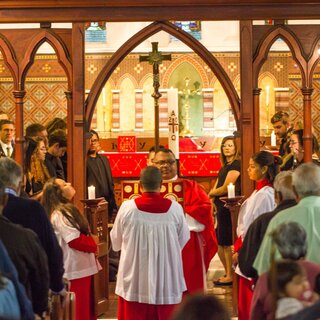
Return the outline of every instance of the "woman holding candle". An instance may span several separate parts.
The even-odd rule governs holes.
[[[223,202],[219,198],[228,194],[228,197],[233,197],[240,194],[240,162],[237,147],[234,136],[228,136],[223,139],[220,148],[220,158],[222,166],[219,172],[218,177],[214,186],[209,193],[209,197],[213,199],[217,221],[216,233],[218,242],[218,254],[225,270],[225,276],[214,281],[215,285],[219,286],[232,285],[232,228],[230,211],[225,207]]]
[[[93,311],[93,299],[91,291],[92,276],[98,272],[98,266],[95,255],[97,252],[97,240],[95,236],[91,235],[88,222],[84,215],[70,202],[75,193],[74,187],[60,179],[51,179],[45,184],[43,192],[42,203],[48,214],[58,240],[63,252],[65,272],[64,277],[70,281],[70,290],[75,292],[76,300],[76,320],[86,319],[91,320],[96,318]]]
[[[238,252],[242,246],[242,242],[250,225],[256,218],[264,213],[274,210],[275,206],[273,183],[275,177],[279,171],[282,160],[279,156],[273,156],[272,152],[265,151],[261,151],[254,154],[249,161],[248,173],[250,180],[256,181],[256,187],[251,195],[242,205],[240,209],[238,221],[237,234],[238,237],[234,245],[234,253],[233,258],[234,264],[237,264]],[[236,272],[239,276],[238,312],[238,320],[245,320],[249,319],[250,309],[253,292],[252,291],[252,282],[250,278],[246,278],[241,272],[238,266],[236,268]]]

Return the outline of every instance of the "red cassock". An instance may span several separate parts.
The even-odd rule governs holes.
[[[203,268],[203,261],[205,270],[207,271],[211,260],[218,250],[218,245],[214,228],[214,224],[212,214],[212,209],[211,202],[206,193],[194,180],[183,179],[185,192],[184,197],[184,211],[197,221],[205,226],[205,229],[201,232],[190,231],[190,239],[183,249],[182,254],[184,274],[187,287],[187,293],[194,293],[204,290],[205,276]]]

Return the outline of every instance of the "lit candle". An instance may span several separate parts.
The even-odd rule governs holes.
[[[228,194],[228,198],[234,198],[235,196],[235,186],[231,183],[227,186]]]
[[[276,146],[276,136],[274,130],[273,130],[271,134],[271,146]]]
[[[168,122],[169,134],[168,139],[169,139],[168,143],[169,149],[171,149],[177,159],[179,159],[179,129],[178,108],[178,92],[177,88],[173,88],[171,87],[168,91],[167,95],[168,99]]]
[[[91,185],[93,186],[89,186],[88,189],[88,199],[95,199],[95,186]]]

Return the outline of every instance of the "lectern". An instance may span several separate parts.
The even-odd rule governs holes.
[[[98,259],[102,267],[102,269],[94,276],[93,287],[94,299],[95,303],[94,307],[95,309],[95,313],[97,316],[104,313],[108,310],[109,286],[109,269],[108,246],[108,204],[104,198],[98,198],[92,199],[81,200],[84,204],[85,213],[87,218],[89,222],[90,228],[92,233],[98,236],[99,241],[98,248]]]

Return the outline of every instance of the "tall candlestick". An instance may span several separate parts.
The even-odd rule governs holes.
[[[170,88],[167,93],[168,97],[168,119],[169,135],[168,139],[169,139],[168,143],[169,147],[172,151],[177,159],[179,159],[179,130],[178,109],[178,90],[175,88]]]
[[[274,130],[273,130],[271,134],[271,146],[276,146],[276,136]]]
[[[91,185],[93,186],[89,186],[88,189],[88,199],[93,199],[97,198],[95,196],[95,186]]]
[[[234,198],[235,196],[235,186],[231,183],[229,183],[228,187],[227,185],[228,194],[228,198]]]

